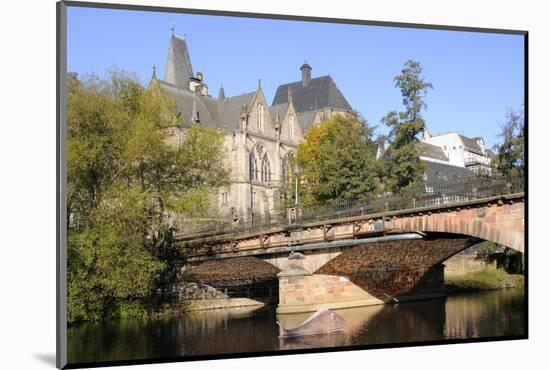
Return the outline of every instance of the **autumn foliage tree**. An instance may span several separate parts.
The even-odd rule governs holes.
[[[380,184],[378,169],[375,156],[376,148],[371,138],[372,130],[365,121],[350,116],[336,115],[335,117],[311,127],[307,132],[303,142],[298,146],[297,161],[301,169],[301,181],[302,203],[309,205],[329,205],[348,200],[364,200],[378,191]]]
[[[82,82],[72,74],[68,82],[67,161],[68,291],[68,321],[100,319],[109,316],[116,317],[143,314],[156,280],[165,266],[160,257],[172,232],[167,218],[171,212],[195,215],[208,211],[207,199],[213,188],[226,184],[229,173],[219,165],[222,158],[222,136],[214,130],[198,126],[189,127],[182,144],[176,147],[168,144],[169,128],[183,123],[176,120],[174,103],[164,96],[155,82],[146,90],[132,77],[123,72],[113,71],[106,80],[94,76]]]

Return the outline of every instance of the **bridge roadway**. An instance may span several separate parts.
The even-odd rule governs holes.
[[[351,245],[371,237],[375,241],[395,238],[394,234],[409,233],[416,233],[419,237],[427,232],[435,232],[470,236],[484,240],[488,240],[522,252],[524,251],[524,192],[487,197],[430,206],[384,212],[318,221],[280,225],[268,225],[251,232],[227,232],[220,235],[213,233],[203,233],[175,236],[175,244],[189,251],[184,256],[190,261],[197,261],[215,258],[229,258],[245,256],[257,256],[275,253],[327,248],[332,245]]]

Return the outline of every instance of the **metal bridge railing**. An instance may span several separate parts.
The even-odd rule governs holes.
[[[523,192],[524,183],[522,178],[510,179],[508,178],[485,178],[465,179],[464,181],[452,183],[448,182],[432,183],[411,195],[383,195],[362,201],[347,201],[331,206],[303,208],[301,222],[310,222],[359,216],[364,215],[390,212],[395,211],[428,207],[433,207],[501,195]]]
[[[411,195],[388,194],[372,197],[365,200],[350,200],[331,205],[304,207],[300,210],[300,215],[297,219],[296,223],[307,223],[334,220],[365,215],[384,213],[395,211],[455,204],[466,201],[522,192],[524,191],[524,178],[486,177],[464,178],[460,181],[432,183],[424,185]],[[271,216],[269,220],[256,218],[255,219],[241,220],[240,224],[225,226],[193,233],[193,237],[197,238],[226,236],[230,235],[235,236],[259,232],[275,228],[286,227],[291,223],[288,218],[287,210],[281,210],[275,216]]]

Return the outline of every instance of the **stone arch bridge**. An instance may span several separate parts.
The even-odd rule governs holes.
[[[524,225],[524,192],[509,192],[508,194],[477,197],[456,197],[450,200],[419,204],[412,208],[389,210],[374,213],[364,212],[339,213],[331,218],[319,220],[302,220],[298,217],[290,222],[234,232],[200,234],[176,237],[175,242],[181,258],[188,264],[197,265],[205,261],[218,260],[229,266],[238,257],[253,257],[278,268],[278,313],[309,312],[321,307],[341,308],[436,297],[444,295],[444,260],[481,241],[488,240],[524,253],[525,248]],[[297,208],[290,211],[299,216],[301,210]]]

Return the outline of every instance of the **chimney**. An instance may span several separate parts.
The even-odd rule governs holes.
[[[311,71],[312,69],[310,65],[309,65],[306,60],[303,65],[300,68],[300,69],[302,73],[302,86],[305,87],[307,86],[311,79]]]

